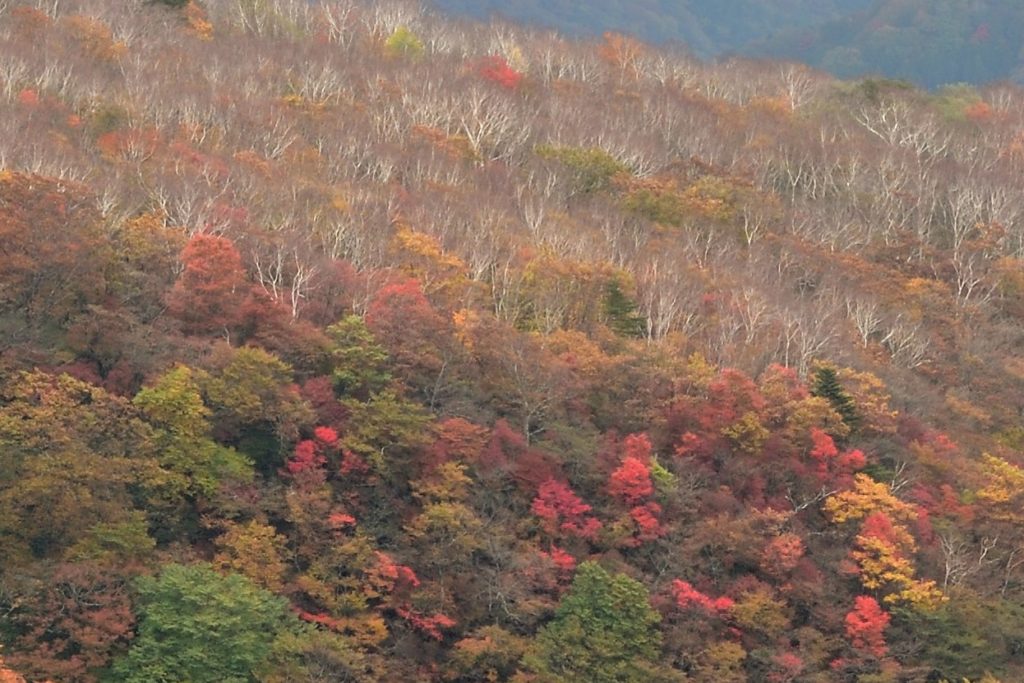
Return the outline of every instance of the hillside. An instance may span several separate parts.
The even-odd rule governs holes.
[[[680,42],[702,59],[731,54],[785,59],[806,63],[844,78],[875,75],[908,80],[926,87],[963,82],[979,84],[999,80],[1024,78],[1024,54],[1020,53],[1024,32],[1024,7],[1013,0],[986,0],[980,3],[963,0],[847,0],[843,2],[803,2],[799,0],[760,2],[657,1],[620,2],[616,0],[541,2],[533,0],[498,2],[491,0],[436,0],[438,6],[446,11],[482,18],[495,14],[581,35],[599,35],[606,31],[624,32],[655,43]]]
[[[810,29],[781,32],[778,36],[743,48],[746,53],[778,57],[809,63],[844,77],[876,73],[905,79],[930,87],[959,82],[977,83],[1005,79],[1024,80],[1024,54],[1020,51],[1024,36],[1024,5],[1011,1],[968,2],[960,0],[944,0],[940,2],[879,2],[866,12],[826,22]]]
[[[64,0],[0,6],[0,681],[516,682],[522,683],[1022,681],[1024,668],[1024,91],[1012,85],[922,91],[888,80],[841,81],[797,65],[733,59],[712,65],[615,35],[585,42],[509,24],[453,22],[405,1],[229,0],[205,3]]]
[[[516,21],[554,28],[578,36],[598,36],[607,31],[623,32],[657,43],[682,42],[695,54],[705,58],[739,50],[751,42],[763,39],[790,28],[810,28],[867,7],[871,0],[828,0],[815,2],[807,0],[737,0],[727,3],[705,0],[641,0],[626,2],[615,0],[543,2],[539,0],[435,0],[436,6],[444,11],[484,19],[495,15]]]

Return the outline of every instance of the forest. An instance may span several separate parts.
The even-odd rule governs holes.
[[[454,21],[407,0],[161,0],[12,0],[0,10],[0,682],[252,683],[411,682],[618,683],[1010,683],[1024,679],[1024,121],[1024,90],[1009,83],[920,90],[901,80],[843,80],[795,63],[735,58],[709,63],[615,33],[584,40],[507,23]]]

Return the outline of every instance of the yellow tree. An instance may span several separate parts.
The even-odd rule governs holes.
[[[824,505],[825,512],[834,523],[862,522],[850,555],[857,564],[862,585],[869,590],[888,593],[882,600],[889,603],[902,603],[925,609],[938,605],[944,598],[934,581],[916,579],[912,556],[917,547],[912,535],[904,524],[917,518],[917,512],[913,506],[896,498],[887,485],[875,481],[865,474],[856,474],[853,488],[829,498]]]

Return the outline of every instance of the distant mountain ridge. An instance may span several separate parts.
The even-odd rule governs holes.
[[[978,83],[1006,79],[1020,80],[1024,74],[1024,4],[1013,0],[738,0],[727,2],[709,0],[434,0],[434,4],[443,11],[477,17],[500,16],[517,21],[556,28],[572,35],[599,34],[607,30],[627,32],[654,43],[683,42],[695,55],[707,59],[731,53],[802,61],[845,78],[873,74],[910,80],[929,88],[952,82]]]

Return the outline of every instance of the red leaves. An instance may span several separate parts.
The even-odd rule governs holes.
[[[477,70],[481,77],[506,89],[513,90],[517,88],[523,79],[523,74],[512,68],[503,56],[492,55],[480,59],[477,66]]]
[[[406,593],[420,586],[420,581],[415,573],[410,567],[396,563],[388,554],[376,550],[377,565],[367,572],[371,584],[378,590],[384,593]]]
[[[550,552],[540,551],[541,556],[551,560],[559,572],[561,578],[566,579],[570,577],[575,570],[577,563],[575,559],[572,555],[556,546],[552,546]]]
[[[688,582],[676,579],[672,585],[672,592],[677,606],[683,609],[690,609],[697,608],[711,614],[724,614],[729,612],[735,604],[733,600],[724,596],[714,599],[696,589]]]
[[[285,468],[289,474],[295,475],[324,466],[326,463],[326,457],[320,453],[317,444],[311,440],[303,440],[298,443],[295,448],[291,459],[286,463]]]
[[[562,533],[586,539],[593,539],[601,526],[601,522],[588,514],[591,510],[591,506],[586,504],[565,484],[550,478],[539,486],[537,495],[531,505],[532,512],[546,522],[544,531],[554,537]]]
[[[609,492],[615,497],[630,505],[638,504],[653,493],[654,489],[650,474],[650,468],[648,463],[636,457],[630,456],[624,459],[622,465],[612,473],[609,484]]]
[[[866,465],[866,458],[860,450],[853,450],[840,453],[831,436],[819,428],[811,428],[812,447],[809,454],[816,463],[816,475],[820,482],[824,483],[830,480],[840,484],[848,483],[852,474]]]
[[[351,515],[338,511],[340,512],[333,512],[328,518],[328,524],[330,528],[337,531],[348,527],[355,526],[357,519]]]
[[[314,435],[317,441],[327,447],[333,448],[337,444],[338,438],[337,432],[332,428],[324,426],[319,426],[314,429]]]
[[[425,635],[435,640],[439,641],[443,639],[443,635],[441,629],[451,628],[455,626],[457,622],[453,619],[443,614],[439,613],[429,616],[418,612],[407,606],[397,607],[396,612],[400,617],[404,619],[415,629],[421,632]]]
[[[631,509],[629,514],[636,526],[636,539],[641,542],[645,541],[654,540],[662,535],[663,529],[660,522],[661,506],[652,501],[640,506],[637,506]]]
[[[887,647],[884,638],[884,632],[890,621],[890,615],[883,610],[875,599],[869,596],[858,596],[855,600],[855,607],[845,616],[846,633],[855,649],[879,658],[884,657],[887,651]]]
[[[838,455],[838,450],[831,436],[819,428],[812,428],[811,435],[813,446],[810,453],[811,457],[820,462],[822,467],[825,467],[829,459],[834,458]]]

